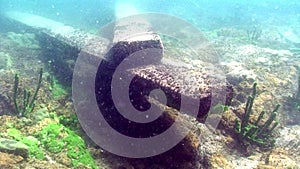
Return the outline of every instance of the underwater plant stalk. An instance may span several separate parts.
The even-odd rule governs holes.
[[[251,125],[248,127],[250,128],[244,136],[245,138],[252,137],[253,137],[256,132],[257,132],[258,128],[257,126]]]
[[[38,92],[40,88],[42,79],[43,69],[41,68],[39,73],[39,77],[37,87],[31,101],[29,105],[29,107],[33,107],[32,108],[34,107],[34,103],[36,99]]]
[[[20,112],[19,109],[19,107],[17,101],[18,88],[19,84],[19,78],[18,74],[15,74],[14,86],[13,93],[14,91],[13,98],[15,108],[18,113]]]
[[[26,104],[28,97],[26,97],[30,94],[26,92],[28,91],[25,89],[23,91],[23,108],[22,112],[25,112],[26,107],[27,103]]]
[[[264,110],[260,113],[258,118],[257,119],[254,123],[251,123],[249,118],[251,114],[255,96],[256,96],[256,91],[257,83],[253,83],[253,90],[252,94],[248,97],[244,111],[244,115],[242,117],[240,121],[236,119],[235,122],[235,130],[239,135],[239,137],[244,145],[248,145],[249,143],[253,143],[262,146],[272,146],[274,142],[274,138],[273,140],[272,135],[273,130],[277,127],[279,123],[275,121],[277,114],[278,108],[279,110],[280,105],[278,104],[272,112],[264,124],[260,125],[261,121],[266,113],[266,110]],[[273,126],[270,128],[271,124]]]
[[[19,92],[19,75],[17,74],[15,74],[14,88],[13,90],[14,94],[13,93],[13,98],[15,109],[19,115],[20,116],[25,116],[29,113],[32,112],[35,106],[35,102],[37,97],[38,92],[40,88],[42,79],[43,69],[41,68],[39,72],[39,76],[37,86],[34,93],[31,98],[31,92],[25,89],[23,89],[23,95],[21,105],[21,107],[18,103],[18,99],[17,99]]]
[[[279,123],[276,121],[272,127],[269,132],[271,133],[278,125]]]
[[[257,82],[256,84],[256,81],[253,85],[253,90],[252,95],[248,97],[248,99],[246,103],[245,112],[242,123],[241,124],[241,131],[243,134],[246,128],[246,126],[249,122],[250,115],[252,111],[253,104],[256,93]]]
[[[280,105],[278,104],[274,110],[272,112],[268,119],[265,123],[262,128],[257,134],[257,136],[259,136],[267,129],[268,129],[271,124],[275,119],[277,115],[277,110],[279,109]],[[272,129],[274,127],[275,129],[276,125],[275,128],[273,125]]]
[[[255,123],[253,124],[257,126],[263,117],[266,112],[264,109],[260,114]]]
[[[246,128],[247,123],[248,124],[250,116],[251,111],[250,107],[253,107],[251,106],[253,103],[253,97],[249,96],[247,101],[246,103],[245,112],[243,116],[243,119],[241,123],[241,133],[244,133]]]
[[[296,100],[298,100],[299,102],[300,98],[300,72],[299,72],[298,80],[298,90],[296,96]],[[300,70],[297,70],[299,71]]]

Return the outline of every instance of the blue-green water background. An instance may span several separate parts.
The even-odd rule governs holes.
[[[236,1],[218,0],[203,0],[201,1],[195,0],[125,0],[0,0],[0,12],[13,11],[18,11],[36,14],[68,24],[78,28],[89,30],[98,29],[102,26],[116,19],[116,13],[123,13],[123,9],[117,8],[118,4],[131,4],[137,9],[136,13],[151,12],[157,12],[169,14],[185,19],[196,25],[201,29],[207,29],[225,26],[257,24],[271,18],[273,19],[275,25],[280,25],[289,24],[289,18],[294,17],[298,17],[298,24],[300,24],[300,1],[282,0],[251,0],[253,1],[243,0]]]

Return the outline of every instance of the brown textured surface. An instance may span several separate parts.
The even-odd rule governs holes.
[[[190,69],[183,67],[177,67],[160,64],[158,65],[150,65],[142,67],[132,69],[128,70],[130,73],[134,73],[135,77],[132,81],[132,85],[131,89],[134,90],[139,88],[140,89],[137,95],[141,97],[148,94],[152,90],[158,88],[164,91],[166,95],[168,100],[167,105],[176,109],[180,109],[181,99],[187,99],[188,106],[199,106],[198,117],[205,116],[208,112],[211,105],[212,90],[219,89],[226,91],[226,103],[224,104],[229,104],[232,98],[233,92],[232,88],[225,83],[217,83],[215,78],[209,77],[208,73],[197,69]]]
[[[133,55],[137,57],[139,59],[134,59],[130,60],[132,67],[135,67],[139,65],[151,64],[155,63],[159,63],[162,58],[163,52],[163,46],[159,36],[154,34],[148,34],[144,36],[137,36],[133,38],[135,39],[130,39],[125,41],[121,41],[117,43],[112,47],[110,49],[105,56],[105,59],[110,67],[114,69],[126,58]]]
[[[12,97],[13,86],[12,82],[10,82],[14,80],[10,77],[14,77],[12,76],[14,75],[9,72],[4,72],[0,73],[1,78],[0,85],[0,115],[9,114],[14,114],[14,108],[12,103],[13,103],[10,97],[11,95]]]
[[[147,99],[152,90],[157,89],[161,89],[165,93],[167,100],[167,106],[175,109],[180,110],[181,106],[181,102],[184,98],[186,104],[184,113],[191,114],[193,109],[198,108],[198,117],[204,118],[209,111],[211,106],[213,90],[218,89],[223,90],[228,93],[226,95],[228,104],[232,97],[232,88],[225,83],[219,83],[220,79],[214,77],[210,77],[208,73],[204,71],[206,69],[189,68],[161,63],[163,47],[160,40],[150,36],[148,38],[131,41],[121,41],[114,45],[106,55],[98,68],[95,86],[97,101],[102,114],[112,127],[121,133],[133,137],[147,137],[157,135],[165,131],[168,127],[172,125],[173,121],[169,113],[165,112],[156,120],[146,124],[137,123],[124,118],[118,111],[115,106],[111,96],[112,76],[121,80],[118,85],[122,85],[122,76],[134,77],[130,80],[129,92],[129,97],[132,104],[138,111],[145,111],[149,109],[151,105]],[[130,62],[130,65],[126,65],[127,67],[123,68],[124,74],[119,77],[117,77],[120,70],[116,70],[123,62]],[[143,49],[157,49],[152,53],[148,53]],[[137,58],[133,59],[129,57],[133,54],[137,54]],[[221,96],[218,92],[215,97]]]
[[[0,168],[3,169],[15,169],[19,168],[17,164],[23,161],[23,158],[20,156],[16,156],[12,154],[9,154],[0,152]]]

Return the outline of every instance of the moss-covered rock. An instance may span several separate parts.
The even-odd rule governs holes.
[[[0,138],[0,151],[13,154],[23,156],[21,157],[27,158],[29,155],[29,147],[22,143],[15,140],[8,139],[2,138]]]
[[[35,158],[41,160],[43,160],[45,158],[43,150],[39,147],[39,143],[38,139],[32,136],[24,136],[21,132],[21,131],[15,128],[9,128],[7,131],[8,136],[13,138],[14,139],[27,146],[28,151],[28,155],[25,157]]]

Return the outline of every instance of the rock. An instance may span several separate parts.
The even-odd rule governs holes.
[[[213,169],[217,169],[221,168],[224,169],[232,169],[233,167],[234,166],[230,163],[228,161],[225,157],[224,155],[220,154],[213,154],[210,158],[209,160],[210,166]]]
[[[290,28],[284,27],[278,30],[278,31],[280,34],[282,36],[287,40],[295,44],[300,44],[300,32],[298,31],[296,30],[298,29],[293,29],[289,27]]]
[[[17,141],[3,138],[0,138],[0,151],[13,154],[23,156],[21,157],[27,158],[29,155],[29,147],[24,144]]]
[[[234,159],[231,160],[231,162],[233,166],[233,168],[240,169],[238,168],[249,169],[253,169],[257,167],[260,163],[261,159],[260,160],[260,155],[255,156],[251,158],[250,157],[246,157],[248,158],[238,155],[233,155]]]
[[[234,130],[234,128],[235,120],[239,118],[238,117],[230,108],[227,112],[226,110],[222,115],[222,118],[218,126],[219,129],[224,130],[228,133],[232,133]]]
[[[27,163],[22,163],[20,168],[33,169],[39,168],[56,169],[70,169],[70,167],[68,167],[55,161],[53,161],[43,160],[43,161],[32,158],[33,159],[27,159],[29,160],[25,162]],[[83,166],[82,168],[84,168]]]
[[[66,153],[59,153],[58,155],[57,153],[56,160],[56,161],[60,163],[61,164],[66,165],[64,166],[71,167],[72,165],[72,160],[69,158],[68,157]]]
[[[0,75],[1,79],[0,84],[0,115],[10,114],[14,114],[15,113],[13,104],[11,95],[10,95],[13,90],[13,86],[11,83],[11,77],[13,77],[13,76],[10,72],[4,71],[0,71]]]
[[[12,64],[12,58],[10,54],[4,52],[0,52],[0,70],[3,69],[7,69],[11,68]]]
[[[228,28],[224,27],[226,28],[221,28],[215,31],[215,32],[217,36],[222,36],[228,38],[228,37],[232,37],[239,38],[245,36],[245,33],[241,30],[233,28]]]
[[[8,38],[18,47],[34,50],[36,50],[40,48],[37,41],[36,42],[35,35],[31,33],[18,34],[14,32],[8,32],[7,35]]]
[[[9,154],[0,152],[0,168],[3,169],[17,169],[19,168],[16,164],[24,160],[23,159],[21,156],[16,156]]]
[[[284,127],[281,129],[279,129],[279,133],[280,133],[278,138],[277,138],[275,143],[276,147],[280,147],[285,149],[286,150],[293,152],[299,155],[300,149],[300,141],[299,143],[300,137],[300,127],[299,125],[296,125],[292,126],[288,126]]]
[[[289,152],[280,148],[275,148],[277,149],[272,150],[268,156],[267,157],[265,161],[266,161],[266,164],[273,166],[277,168],[299,168],[299,163],[298,163],[290,157]]]
[[[221,65],[226,66],[228,70],[227,69],[228,73],[226,75],[226,79],[227,79],[229,83],[235,86],[242,82],[248,80],[246,81],[254,82],[254,78],[255,80],[257,76],[252,70],[247,70],[247,69],[244,64],[240,63],[236,61],[232,61],[230,62],[222,62]]]

